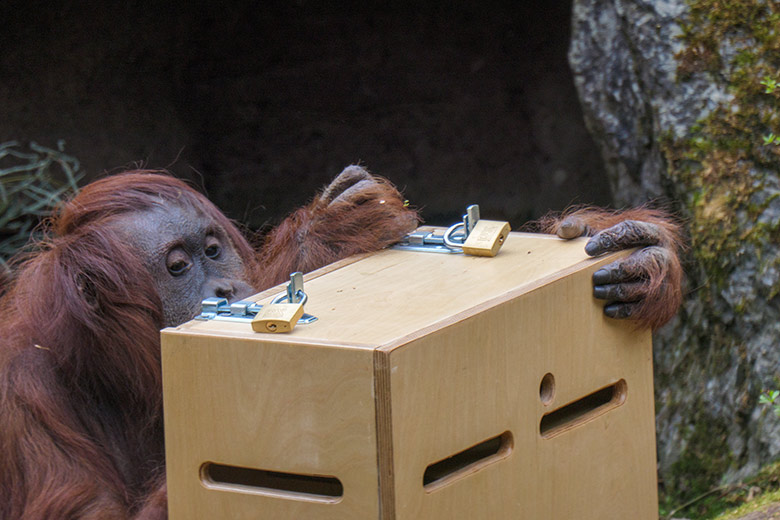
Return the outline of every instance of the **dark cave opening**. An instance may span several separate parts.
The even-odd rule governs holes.
[[[136,165],[166,168],[201,185],[224,212],[254,228],[271,223],[307,200],[346,165],[359,162],[373,172],[390,178],[431,224],[447,224],[457,220],[467,204],[479,203],[485,218],[510,220],[514,227],[547,211],[578,203],[609,204],[610,194],[601,158],[585,128],[566,58],[570,28],[571,0],[547,2],[425,3],[388,4],[349,2],[326,8],[312,2],[237,2],[188,7],[132,1],[119,7],[100,4],[84,7],[36,2],[4,2],[0,8],[5,30],[0,33],[0,103],[0,141],[31,140],[48,146],[64,138],[67,152],[79,158],[90,177]]]

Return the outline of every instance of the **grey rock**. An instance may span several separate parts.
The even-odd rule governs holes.
[[[655,335],[656,399],[659,470],[665,483],[679,480],[677,462],[701,452],[695,431],[717,432],[715,443],[728,459],[714,479],[739,480],[780,455],[780,421],[766,406],[758,405],[758,397],[764,389],[777,388],[780,377],[780,308],[773,292],[780,276],[780,247],[768,239],[761,243],[744,243],[733,255],[718,259],[727,284],[715,287],[715,275],[693,261],[688,269],[689,295],[678,318]],[[660,144],[662,137],[682,138],[691,135],[692,126],[720,106],[726,106],[734,99],[723,80],[731,71],[733,57],[752,42],[726,34],[718,49],[724,65],[721,77],[698,72],[680,80],[676,55],[684,49],[680,24],[690,10],[686,0],[574,0],[569,59],[587,126],[603,155],[615,204],[619,206],[635,205],[657,198],[680,201],[681,209],[692,196],[678,180],[670,175]],[[757,219],[742,212],[735,216],[737,230],[750,229],[757,224],[776,230],[780,225],[780,185],[776,172],[750,171],[756,187],[751,202],[762,209]],[[697,291],[704,287],[713,288],[709,302],[696,297]]]

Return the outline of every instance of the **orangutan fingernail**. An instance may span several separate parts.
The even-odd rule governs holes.
[[[615,303],[617,304],[611,304],[605,305],[603,311],[605,315],[611,318],[619,319],[623,319],[630,318],[632,314],[632,307],[629,305],[621,304]]]
[[[601,285],[609,283],[610,279],[610,271],[606,269],[602,268],[594,272],[592,276],[592,281],[594,285]]]
[[[601,248],[599,242],[595,239],[591,239],[585,246],[585,252],[590,256],[595,256],[601,253]]]
[[[557,232],[559,237],[566,239],[571,239],[580,236],[581,232],[578,226],[570,222],[563,222]]]

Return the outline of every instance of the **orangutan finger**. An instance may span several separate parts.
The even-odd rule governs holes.
[[[605,306],[603,311],[606,316],[617,319],[625,319],[630,318],[635,315],[639,307],[639,303],[610,303]]]
[[[375,184],[375,181],[371,180],[362,180],[348,188],[331,201],[331,205],[342,203],[361,204],[371,199],[371,197],[369,188]]]
[[[594,286],[610,284],[616,284],[640,280],[645,274],[644,263],[633,255],[612,262],[602,267],[593,273],[592,278],[592,282]]]
[[[627,220],[601,231],[592,237],[585,246],[586,253],[591,256],[596,256],[605,253],[636,247],[657,245],[661,240],[661,230],[657,225],[647,222],[632,220]]]
[[[667,248],[656,246],[649,246],[634,252],[626,258],[617,260],[595,271],[592,277],[593,285],[600,285],[620,283],[639,280],[646,280],[653,273],[663,272],[668,268],[673,253]]]
[[[363,181],[371,181],[373,178],[369,172],[360,166],[352,165],[344,169],[324,190],[320,198],[322,202],[328,204],[334,201],[357,184]]]
[[[631,302],[636,302],[646,297],[648,293],[648,288],[646,283],[642,282],[633,282],[629,283],[623,283],[603,285],[597,285],[593,287],[593,296],[598,299],[607,300],[614,302],[620,302],[624,303]]]
[[[586,227],[582,219],[574,216],[564,218],[557,230],[557,234],[559,237],[567,240],[579,237],[584,235],[586,231]]]
[[[622,261],[615,261],[595,271],[592,276],[592,282],[594,286],[619,283],[627,281],[628,278],[624,269]]]

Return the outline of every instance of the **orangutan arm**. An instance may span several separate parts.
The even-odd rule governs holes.
[[[56,374],[45,360],[48,353],[44,347],[36,346],[8,360],[0,374],[0,449],[0,518],[20,518],[35,520],[70,518],[82,520],[113,519],[123,520],[129,517],[122,495],[111,476],[110,463],[90,439],[78,430],[76,423],[68,413],[67,391],[56,383]],[[35,378],[30,377],[29,373],[35,373]]]

